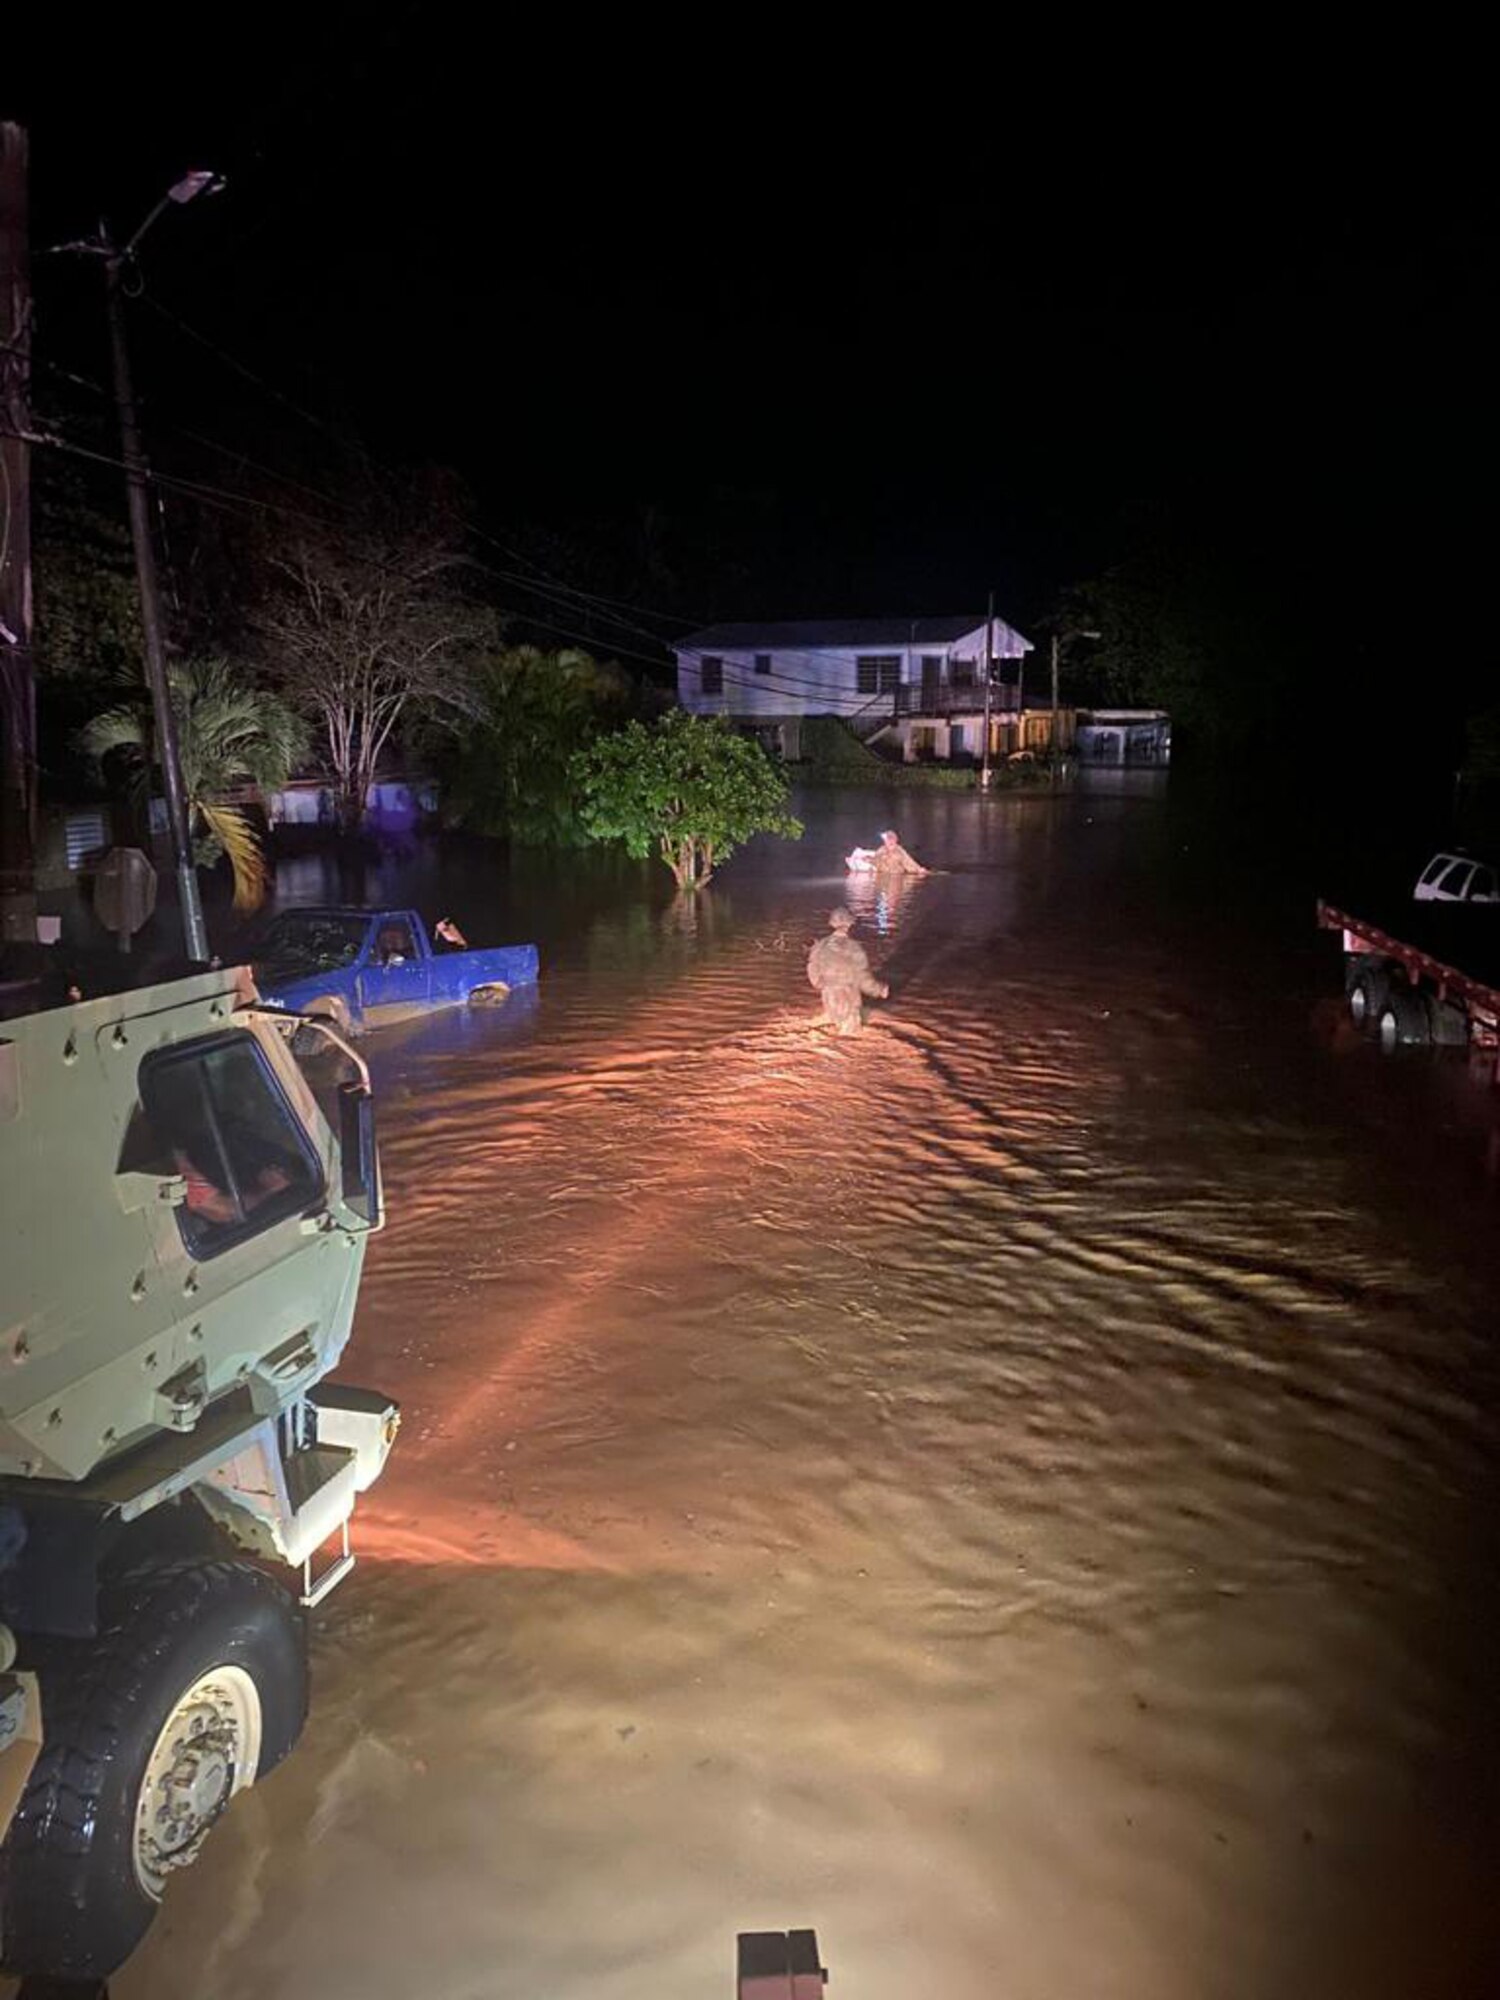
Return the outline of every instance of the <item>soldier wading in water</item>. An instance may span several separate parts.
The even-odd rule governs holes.
[[[824,1019],[840,1036],[858,1034],[863,1023],[863,997],[885,999],[890,991],[887,985],[875,979],[865,950],[849,936],[855,920],[851,911],[842,907],[834,910],[828,918],[831,934],[814,944],[809,953],[807,968],[809,983],[821,993]]]

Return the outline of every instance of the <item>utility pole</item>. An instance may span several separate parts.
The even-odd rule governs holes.
[[[32,316],[29,278],[27,134],[18,124],[0,121],[0,942],[36,942],[35,849],[36,799],[36,720],[32,633],[29,466],[29,387]]]
[[[980,789],[987,790],[991,782],[991,733],[994,599],[992,590],[988,597],[985,649],[983,736]]]
[[[1052,731],[1051,746],[1051,758],[1054,781],[1061,776],[1061,744],[1059,715],[1060,693],[1060,660],[1062,644],[1066,641],[1076,639],[1099,640],[1102,635],[1099,630],[1074,626],[1062,631],[1054,626],[1050,641]]]
[[[128,507],[138,583],[145,654],[178,888],[185,950],[190,959],[207,962],[209,949],[192,850],[188,811],[166,668],[160,594],[150,522],[147,465],[139,432],[126,337],[123,283],[133,245],[122,253],[102,229],[99,247],[104,257],[113,378],[126,474]]]
[[[1059,749],[1059,721],[1060,639],[1055,629],[1051,636],[1050,655],[1051,676],[1052,750],[1055,764]]]

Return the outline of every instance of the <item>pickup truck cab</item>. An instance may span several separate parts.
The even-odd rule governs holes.
[[[1500,903],[1500,890],[1494,868],[1467,854],[1442,852],[1435,855],[1422,872],[1413,891],[1414,900],[1453,903],[1488,904]]]
[[[327,906],[286,910],[271,922],[257,958],[257,975],[267,1004],[328,1019],[345,1032],[357,1032],[439,1007],[502,1002],[512,988],[536,983],[539,959],[534,945],[505,946],[483,950],[436,950],[424,920],[413,910]]]

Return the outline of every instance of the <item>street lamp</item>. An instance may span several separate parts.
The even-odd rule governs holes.
[[[1059,769],[1059,681],[1061,648],[1069,639],[1099,640],[1103,634],[1097,630],[1085,628],[1065,628],[1061,630],[1054,628],[1050,643],[1051,689],[1051,739],[1052,767],[1055,775]]]
[[[133,257],[145,235],[170,205],[184,206],[202,194],[213,194],[222,191],[225,184],[224,178],[208,170],[192,170],[171,186],[150,211],[120,253],[125,260]]]
[[[195,170],[182,177],[162,196],[121,249],[101,222],[98,238],[61,245],[62,250],[101,257],[104,263],[113,378],[126,476],[128,509],[140,600],[147,678],[151,695],[187,957],[206,963],[209,949],[192,850],[191,835],[176,727],[167,676],[160,595],[149,517],[149,470],[140,434],[129,361],[124,308],[125,280],[146,234],[169,207],[185,205],[202,194],[219,192],[224,180],[208,170]]]

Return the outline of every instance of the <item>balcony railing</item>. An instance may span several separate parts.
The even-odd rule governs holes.
[[[976,713],[982,711],[985,705],[982,679],[959,683],[944,678],[899,685],[895,690],[895,717],[918,716],[947,716],[956,713]],[[1019,708],[1020,690],[1015,684],[1003,683],[997,678],[991,686],[991,712],[999,713]]]

